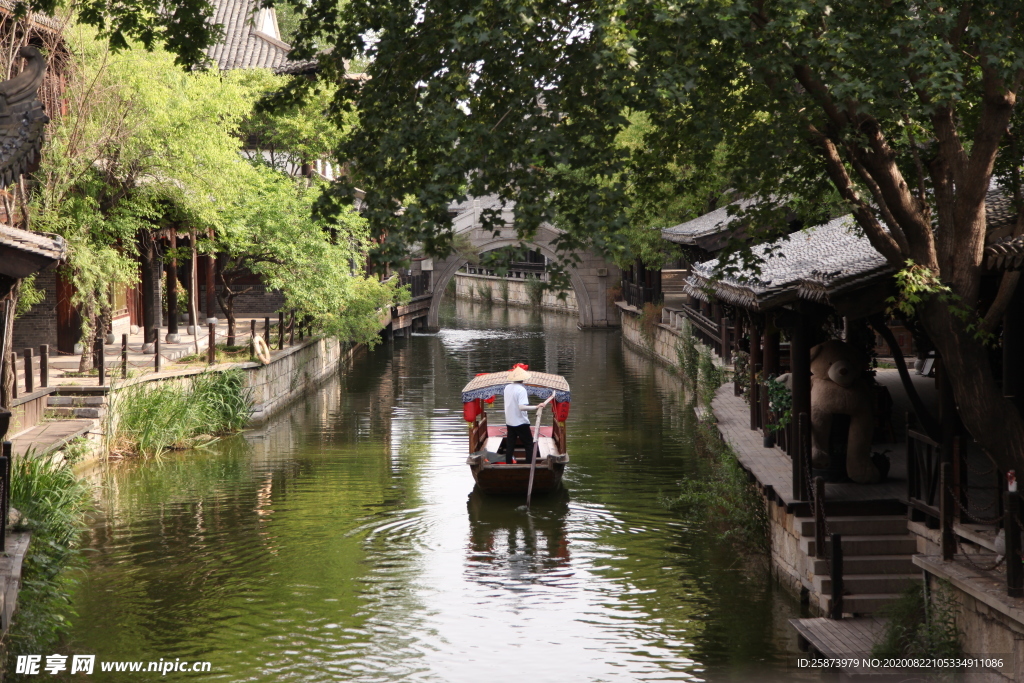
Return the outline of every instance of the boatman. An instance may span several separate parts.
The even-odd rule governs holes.
[[[539,406],[530,406],[528,394],[523,383],[530,378],[530,373],[520,367],[515,367],[509,374],[509,383],[505,387],[503,396],[507,434],[504,446],[505,450],[506,464],[514,464],[514,452],[517,440],[523,444],[528,464],[532,462],[534,441],[526,411],[536,411]]]

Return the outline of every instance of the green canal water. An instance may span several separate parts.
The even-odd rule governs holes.
[[[673,377],[624,347],[617,331],[578,331],[571,316],[461,304],[449,306],[440,333],[401,339],[359,356],[353,367],[264,426],[200,450],[113,468],[103,474],[96,512],[85,538],[87,565],[73,599],[77,612],[66,652],[97,655],[97,660],[199,660],[212,662],[209,674],[171,673],[164,677],[232,681],[430,681],[539,682],[683,680],[744,681],[794,680],[795,639],[786,620],[798,615],[798,605],[728,547],[710,540],[660,503],[700,467],[686,438],[693,421]],[[529,515],[516,509],[522,501],[479,496],[466,464],[466,427],[461,414],[460,389],[475,373],[508,368],[515,361],[568,377],[573,393],[568,442],[571,457],[562,494],[538,499]],[[159,675],[98,673],[91,680],[148,680]]]

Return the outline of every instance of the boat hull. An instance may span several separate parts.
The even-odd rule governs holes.
[[[489,463],[485,457],[474,455],[469,458],[468,463],[478,487],[484,493],[494,495],[526,495],[529,483],[531,465],[523,463],[509,465],[502,463]],[[559,489],[568,456],[561,456],[557,458],[566,462],[558,462],[551,458],[539,459],[534,473],[533,494],[545,494]]]

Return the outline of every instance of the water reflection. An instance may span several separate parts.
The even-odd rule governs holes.
[[[90,564],[74,599],[78,615],[68,650],[114,660],[173,658],[210,660],[216,679],[258,681],[520,681],[757,680],[793,680],[784,663],[796,647],[785,621],[797,611],[764,574],[744,571],[741,557],[693,530],[659,503],[681,477],[700,470],[686,438],[694,417],[681,402],[675,379],[624,348],[616,331],[579,332],[571,316],[460,304],[440,333],[403,339],[356,358],[351,369],[267,425],[203,450],[106,472],[98,513],[86,537]],[[528,514],[515,499],[487,498],[473,491],[459,391],[474,373],[508,367],[517,360],[567,377],[573,389],[565,491],[535,500]]]

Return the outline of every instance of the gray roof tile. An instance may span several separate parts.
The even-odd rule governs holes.
[[[224,38],[221,43],[208,48],[207,53],[221,70],[264,68],[284,73],[303,73],[314,68],[315,62],[311,60],[293,61],[286,58],[291,47],[283,42],[258,31],[254,24],[259,8],[258,0],[214,0],[215,10],[212,22],[223,26]]]

